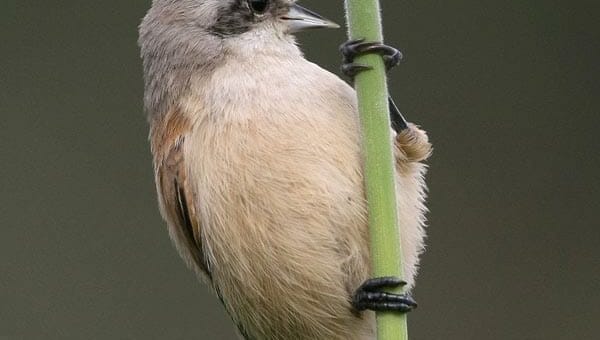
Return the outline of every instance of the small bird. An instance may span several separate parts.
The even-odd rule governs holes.
[[[145,75],[145,107],[150,125],[150,141],[160,208],[171,237],[184,260],[215,291],[245,339],[373,339],[375,335],[374,310],[410,311],[415,305],[408,295],[384,293],[383,288],[401,285],[412,288],[424,237],[425,159],[430,155],[431,147],[425,132],[404,120],[391,101],[399,223],[404,261],[404,278],[371,278],[366,201],[364,189],[362,149],[356,93],[345,81],[304,58],[292,34],[306,29],[336,27],[334,23],[290,0],[155,0],[141,24],[139,40]],[[344,72],[351,76],[364,70],[364,66],[352,63],[355,56],[373,52],[382,54],[388,67],[395,66],[401,55],[397,50],[375,42],[351,41],[343,45]]]

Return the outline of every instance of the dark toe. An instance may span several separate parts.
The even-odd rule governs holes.
[[[365,310],[382,311],[393,311],[403,313],[409,312],[417,307],[417,303],[407,294],[399,294],[382,291],[380,290],[387,288],[394,288],[406,285],[406,282],[396,277],[382,277],[368,280],[363,283],[356,291],[352,299],[352,304],[355,309],[359,311]]]

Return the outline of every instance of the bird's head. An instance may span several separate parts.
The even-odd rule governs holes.
[[[208,4],[216,4],[216,9],[212,17],[213,21],[208,29],[212,32],[223,37],[239,35],[246,33],[254,33],[258,31],[264,31],[275,36],[280,36],[283,34],[289,34],[309,29],[320,28],[336,28],[340,26],[329,20],[324,18],[317,14],[300,6],[291,0],[234,0],[226,1],[210,0],[205,2]]]
[[[146,86],[145,108],[150,112],[161,110],[180,95],[189,83],[190,74],[207,74],[226,60],[227,56],[236,55],[246,58],[279,53],[288,54],[300,54],[295,45],[293,33],[316,28],[335,28],[340,26],[298,5],[295,0],[154,0],[151,8],[141,23],[139,41],[144,67]]]

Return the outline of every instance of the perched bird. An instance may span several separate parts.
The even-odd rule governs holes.
[[[172,238],[183,258],[214,290],[246,339],[370,339],[374,337],[374,313],[368,309],[410,310],[414,305],[408,296],[377,292],[378,287],[404,284],[395,278],[369,280],[370,274],[367,216],[363,179],[361,140],[356,94],[348,84],[333,74],[306,60],[297,46],[293,33],[307,29],[338,26],[290,0],[155,0],[140,27],[140,43],[145,75],[145,106],[150,124],[150,138],[160,207]],[[401,118],[393,106],[397,193],[405,278],[407,288],[412,287],[424,235],[424,175],[426,168],[421,162],[430,154],[430,145],[424,132]],[[381,44],[354,41],[345,45],[346,70],[351,74],[362,70],[351,63],[354,55],[374,51],[385,55],[390,65],[398,60],[398,52]]]

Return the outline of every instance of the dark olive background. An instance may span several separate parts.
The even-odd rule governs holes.
[[[600,194],[598,138],[600,30],[597,1],[509,1],[441,0],[398,1],[385,0],[383,6],[387,41],[405,51],[406,62],[391,73],[390,88],[405,115],[428,130],[436,150],[430,161],[429,237],[415,294],[421,307],[409,317],[411,339],[594,339],[600,337]],[[0,287],[0,337],[34,339],[234,339],[232,325],[219,303],[184,265],[171,245],[157,208],[142,100],[141,67],[136,43],[137,26],[151,1],[28,1],[4,0],[0,5],[0,150],[1,168],[0,223],[2,227]],[[299,38],[308,58],[336,72],[339,65],[338,45],[345,39],[344,30],[308,32]],[[342,23],[342,1],[303,1],[304,5]]]

